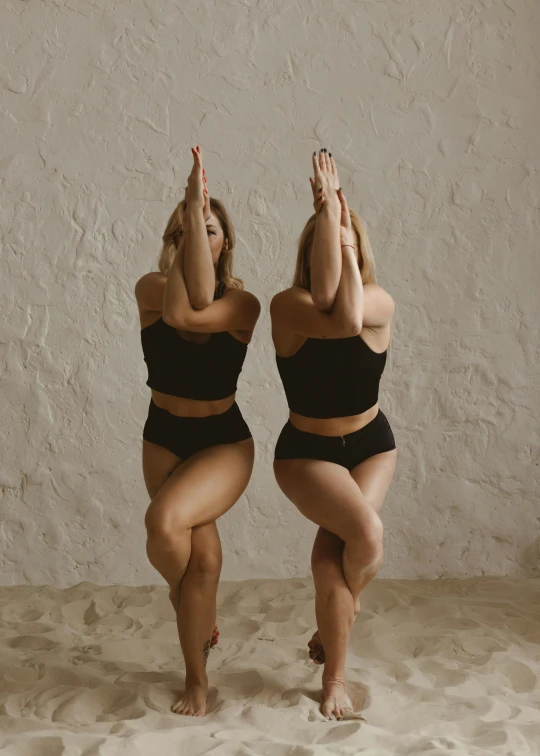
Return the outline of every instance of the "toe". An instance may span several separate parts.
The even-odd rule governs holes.
[[[324,717],[326,718],[330,718],[332,714],[332,702],[330,701],[325,701],[323,705],[321,710]]]
[[[182,715],[186,712],[185,711],[187,704],[186,700],[182,700],[178,702],[172,707],[172,710],[177,714]]]

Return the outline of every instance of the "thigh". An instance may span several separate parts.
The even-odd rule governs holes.
[[[182,460],[170,451],[143,439],[143,472],[146,486],[151,499],[155,496],[171,474],[178,466]],[[196,566],[201,569],[213,567],[217,571],[221,570],[222,553],[221,542],[215,520],[206,524],[193,528],[191,538],[191,561],[196,562]]]
[[[370,457],[352,469],[350,475],[361,491],[367,503],[378,513],[381,509],[395,473],[397,458],[397,450],[393,449]]]
[[[188,529],[198,527],[214,521],[231,508],[245,490],[250,479],[254,461],[254,443],[252,438],[230,444],[217,445],[198,451],[185,460],[179,463],[152,499],[147,513],[152,516],[165,517],[170,525],[182,529]]]
[[[292,501],[302,514],[316,524],[345,541],[349,540],[351,536],[372,526],[377,527],[377,519],[373,509],[365,500],[362,492],[347,469],[340,465],[322,460],[302,459],[281,460],[274,461],[274,469],[278,484],[285,495]]]
[[[142,458],[143,476],[148,493],[151,499],[155,496],[164,483],[181,462],[181,458],[167,449],[163,447],[143,439],[142,452]]]

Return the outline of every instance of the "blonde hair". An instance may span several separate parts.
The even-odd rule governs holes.
[[[369,239],[366,222],[353,211],[349,209],[353,234],[355,238],[359,253],[359,268],[363,284],[377,284],[375,260]],[[317,214],[313,214],[308,220],[299,238],[296,266],[292,286],[302,288],[311,291],[310,270],[308,264],[309,253],[312,247],[315,231]],[[392,327],[391,327],[388,351],[392,342]]]
[[[244,289],[244,282],[232,273],[234,258],[234,249],[236,242],[236,237],[230,217],[223,204],[218,199],[210,198],[210,209],[218,218],[224,234],[224,239],[228,241],[228,247],[221,252],[216,269],[217,288],[223,292],[226,288]],[[183,233],[183,214],[187,205],[184,198],[177,206],[169,218],[165,231],[162,237],[163,244],[159,255],[158,268],[161,273],[167,275],[171,269],[177,252],[176,241]]]
[[[365,223],[354,211],[350,210],[352,230],[355,237],[359,252],[359,266],[363,284],[377,284],[376,277],[375,261]],[[308,220],[299,238],[296,266],[292,286],[300,287],[310,291],[310,272],[308,264],[308,260],[314,237],[317,216],[313,214]]]

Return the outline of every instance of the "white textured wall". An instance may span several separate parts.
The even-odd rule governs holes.
[[[309,181],[312,151],[326,145],[335,155],[349,204],[367,220],[381,282],[398,302],[392,361],[382,381],[381,405],[393,425],[400,453],[395,480],[384,509],[386,561],[381,577],[540,575],[537,501],[539,388],[538,289],[539,178],[538,35],[540,15],[537,0],[329,2],[117,2],[74,0],[24,2],[8,0],[1,8],[0,121],[2,346],[0,582],[71,584],[78,581],[146,583],[162,581],[146,560],[143,516],[148,502],[141,473],[141,435],[149,400],[133,286],[138,277],[154,268],[164,223],[182,194],[191,163],[190,144],[202,144],[211,192],[227,204],[238,232],[237,271],[264,305],[237,395],[257,441],[257,465],[247,493],[219,524],[224,543],[224,578],[306,575],[314,529],[283,496],[272,478],[271,453],[287,412],[270,339],[268,304],[272,295],[291,281],[298,235],[312,210]]]

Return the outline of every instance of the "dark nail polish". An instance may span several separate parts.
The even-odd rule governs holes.
[[[313,156],[316,156],[316,151],[314,151]]]
[[[333,156],[332,155],[332,153],[329,153],[329,157]]]

